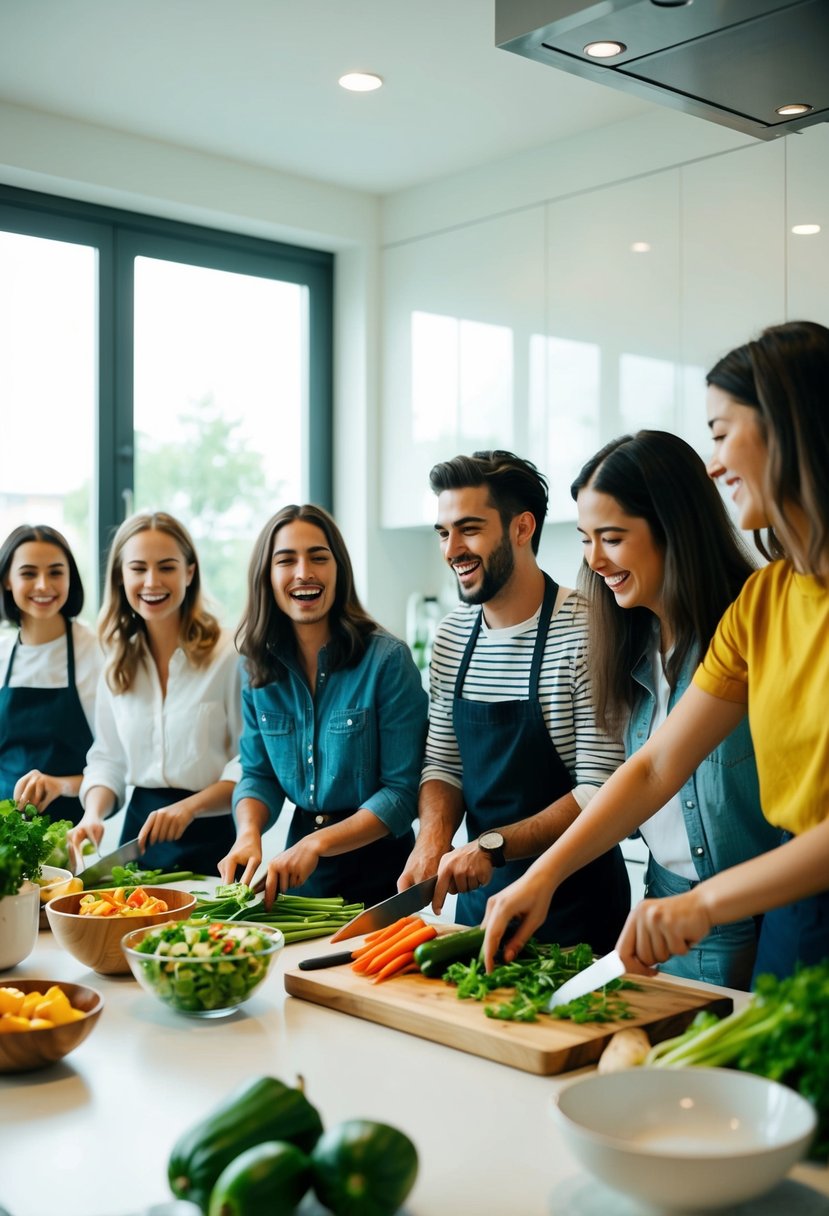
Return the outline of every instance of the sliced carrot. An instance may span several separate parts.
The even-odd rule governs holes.
[[[409,963],[413,961],[413,951],[409,951],[394,958],[388,963],[373,978],[374,983],[382,982],[406,967]]]
[[[410,915],[399,919],[392,924],[383,929],[377,930],[367,935],[364,940],[366,946],[377,943],[394,935],[404,926],[411,923],[420,918]]]
[[[384,952],[369,962],[365,969],[365,974],[376,974],[389,962],[400,955],[414,950],[416,946],[435,937],[437,933],[433,925],[425,925],[416,929],[401,940],[396,941]]]
[[[137,886],[126,900],[126,904],[131,907],[141,907],[149,898],[143,888]]]
[[[404,940],[407,935],[414,930],[424,927],[425,922],[420,918],[414,918],[414,923],[402,926],[394,935],[374,944],[366,951],[360,955],[352,965],[353,970],[364,971],[364,966],[400,941]]]

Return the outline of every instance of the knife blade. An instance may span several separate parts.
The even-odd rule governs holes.
[[[110,877],[114,866],[122,866],[139,858],[141,854],[137,838],[124,843],[114,851],[102,857],[98,861],[82,870],[79,875],[85,889]]]
[[[384,928],[404,916],[409,915],[422,909],[431,901],[437,882],[437,874],[361,912],[351,921],[336,931],[329,940],[333,943]]]
[[[612,980],[623,975],[626,967],[618,954],[615,950],[595,961],[561,986],[553,993],[544,1008],[547,1012],[596,990]]]

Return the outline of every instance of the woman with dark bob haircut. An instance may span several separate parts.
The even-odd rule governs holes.
[[[343,898],[370,904],[392,895],[414,841],[412,830],[426,727],[427,697],[408,647],[381,628],[364,610],[355,592],[351,564],[343,538],[332,517],[320,507],[288,505],[267,521],[255,545],[249,569],[247,605],[236,641],[246,661],[241,748],[242,775],[233,797],[238,838],[219,866],[224,881],[233,881],[240,866],[242,882],[251,882],[262,861],[262,835],[276,821],[286,798],[296,805],[284,850],[268,863],[264,898],[269,906],[278,891]]]
[[[51,820],[66,819],[76,824],[82,815],[78,795],[85,758],[93,738],[95,695],[102,659],[94,633],[76,619],[84,605],[84,589],[75,559],[63,534],[46,525],[22,525],[14,529],[0,547],[1,618],[18,627],[0,635],[0,798],[14,798],[22,805],[29,803],[49,813]]]
[[[655,731],[684,692],[724,612],[755,568],[744,551],[720,496],[700,457],[682,438],[666,432],[645,430],[610,442],[585,464],[570,489],[577,505],[585,557],[578,584],[589,603],[589,667],[599,723],[609,732],[623,729],[626,756],[634,754]],[[650,852],[645,879],[646,896],[654,898],[685,892],[720,871],[776,846],[779,834],[762,815],[756,767],[748,722],[744,719],[693,773],[676,796],[638,826]],[[750,916],[727,926],[717,926],[685,955],[667,960],[660,970],[691,979],[738,988],[749,987],[757,946],[756,922]]]
[[[687,691],[655,734],[609,780],[576,822],[521,880],[488,904],[486,953],[489,964],[511,917],[521,922],[508,933],[508,956],[533,932],[561,880],[667,803],[749,712],[764,815],[781,834],[780,847],[720,872],[672,898],[643,900],[631,913],[616,946],[629,970],[644,972],[673,956],[685,954],[716,927],[764,913],[754,974],[790,975],[798,964],[811,965],[829,958],[829,717],[825,707],[829,682],[829,422],[829,329],[812,322],[792,322],[765,329],[757,339],[728,353],[708,374],[707,408],[714,449],[707,472],[731,494],[740,527],[756,533],[769,528],[769,550],[777,559],[749,576],[734,603],[727,608]]]

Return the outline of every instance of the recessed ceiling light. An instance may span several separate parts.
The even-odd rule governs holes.
[[[779,115],[784,117],[793,116],[804,114],[813,109],[812,105],[805,103],[790,103],[776,108],[775,112]]]
[[[586,45],[583,49],[585,54],[591,57],[598,58],[607,58],[616,56],[622,53],[627,49],[625,44],[617,41],[598,41]]]
[[[634,241],[630,247],[632,252],[637,253],[646,253],[651,251],[651,246],[648,242],[642,241]]]
[[[346,90],[358,92],[366,92],[378,89],[383,85],[383,78],[374,73],[366,72],[349,72],[340,77],[338,83]]]
[[[793,234],[800,235],[815,235],[821,231],[821,226],[818,224],[799,224],[793,226],[791,230]]]

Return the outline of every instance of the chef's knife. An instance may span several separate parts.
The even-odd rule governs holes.
[[[298,966],[300,970],[314,970],[351,963],[354,957],[353,951],[349,951],[336,952],[304,959],[299,962]]]
[[[614,979],[624,975],[625,967],[618,953],[614,950],[594,962],[558,988],[552,995],[544,1008],[547,1012],[596,990]]]
[[[409,915],[422,909],[431,901],[437,882],[437,874],[365,910],[347,924],[336,931],[330,939],[332,943],[387,927],[402,917]]]
[[[82,870],[78,876],[86,889],[111,877],[113,866],[123,866],[130,862],[138,859],[141,854],[137,838],[127,842],[114,851],[102,857],[98,861]]]

